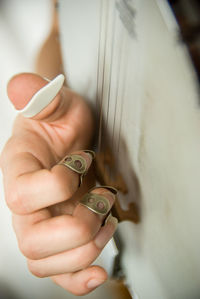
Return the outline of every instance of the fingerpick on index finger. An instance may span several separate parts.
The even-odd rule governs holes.
[[[62,165],[56,164],[50,170],[46,169],[42,169],[21,175],[16,179],[15,183],[12,188],[9,192],[6,197],[7,203],[9,207],[14,213],[19,214],[28,214],[38,210],[64,201],[72,197],[78,188],[80,179],[79,174],[66,167]],[[76,153],[84,158],[87,164],[87,169],[89,168],[92,162],[92,156],[84,151],[77,151]],[[26,162],[28,163],[28,159]]]

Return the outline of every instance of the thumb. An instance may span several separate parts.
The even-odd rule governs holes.
[[[25,117],[34,119],[41,120],[48,118],[53,115],[53,119],[57,118],[56,117],[55,113],[60,115],[58,109],[61,104],[63,98],[61,95],[61,89],[63,85],[65,77],[61,74],[56,77],[51,81],[43,78],[38,75],[30,73],[23,73],[15,76],[9,81],[7,89],[9,97],[16,110]]]

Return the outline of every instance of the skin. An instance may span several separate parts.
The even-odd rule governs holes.
[[[92,157],[80,149],[89,149],[93,135],[94,122],[91,111],[84,100],[68,88],[64,87],[49,105],[32,119],[27,119],[22,116],[18,115],[15,121],[12,136],[5,146],[1,156],[1,165],[3,176],[6,202],[12,213],[13,225],[20,249],[26,258],[29,270],[37,277],[49,277],[57,284],[76,295],[83,295],[88,293],[107,279],[107,273],[103,268],[91,265],[113,234],[116,228],[116,222],[112,218],[102,227],[103,217],[94,213],[79,203],[80,197],[94,184],[91,170],[85,179],[83,185],[79,188],[79,175],[66,167],[56,164],[68,153],[78,153],[85,158],[89,169],[92,163]],[[38,75],[25,73],[13,77],[8,84],[8,96],[17,110],[23,108],[34,94],[48,82]],[[100,188],[92,192],[102,194],[110,201],[111,207],[115,199],[113,194],[106,189]]]

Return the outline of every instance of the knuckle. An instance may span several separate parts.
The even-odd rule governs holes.
[[[16,193],[13,193],[9,192],[11,193],[6,196],[6,201],[7,205],[12,212],[17,213],[17,212],[19,209],[20,204],[19,202],[19,198]]]
[[[24,210],[21,206],[21,198],[19,197],[17,191],[16,193],[16,188],[13,188],[11,187],[9,192],[6,197],[6,201],[7,205],[11,211],[17,214],[21,214],[25,211]]]
[[[20,242],[19,247],[20,250],[24,256],[31,259],[33,256],[32,249],[28,242],[24,240]]]
[[[6,201],[7,205],[11,211],[15,213],[15,214],[19,214],[23,215],[27,213],[27,210],[24,203],[25,202],[23,197],[22,194],[20,194],[21,185],[19,180],[20,179],[16,180],[14,184],[11,186],[10,187],[6,195]]]
[[[46,277],[45,272],[44,274],[44,269],[41,268],[43,267],[38,268],[38,267],[35,263],[34,261],[30,260],[28,260],[27,263],[29,271],[35,276],[39,278],[43,278]]]
[[[25,237],[19,244],[20,251],[21,251],[23,255],[29,259],[34,260],[40,259],[39,258],[39,253],[38,249],[37,249],[35,244],[33,244],[33,241],[32,243],[29,237]]]

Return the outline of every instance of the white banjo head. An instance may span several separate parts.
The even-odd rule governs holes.
[[[186,48],[179,38],[179,30],[168,4],[163,0],[94,0],[62,0],[60,4],[60,25],[65,67],[68,82],[71,87],[93,103],[93,107],[102,108],[103,120],[110,146],[116,159],[117,168],[122,174],[128,189],[128,195],[120,194],[120,205],[126,210],[130,202],[134,201],[140,206],[140,223],[122,222],[119,226],[119,232],[124,245],[121,261],[129,287],[135,290],[140,298],[189,299],[200,298],[200,236],[199,232],[200,222],[200,182],[200,123],[198,103],[198,91],[196,77]],[[100,142],[106,144],[103,136]]]

